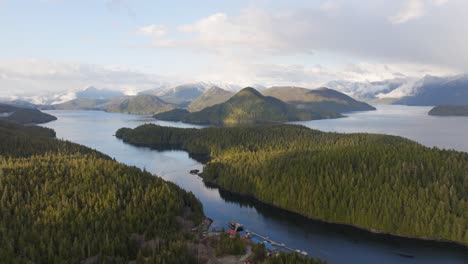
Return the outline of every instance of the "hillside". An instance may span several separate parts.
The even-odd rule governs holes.
[[[414,91],[412,94],[396,100],[393,104],[409,105],[416,106],[425,106],[448,105],[468,105],[468,75],[460,75],[462,76],[449,77],[445,78],[441,77],[427,76],[422,79],[415,84]]]
[[[218,104],[190,114],[185,116],[181,121],[194,124],[213,125],[228,125],[251,124],[278,123],[292,121],[339,117],[339,114],[334,114],[326,115],[315,112],[297,109],[293,106],[283,102],[280,100],[272,97],[264,96],[254,89],[249,87],[241,90],[224,103]]]
[[[192,194],[187,193],[176,186],[139,169],[121,164],[98,152],[76,144],[55,139],[53,130],[39,127],[24,127],[0,122],[0,189],[2,190],[0,226],[0,258],[8,263],[127,263],[143,256],[149,261],[192,263],[196,257],[187,247],[190,243],[182,226],[182,221],[193,226],[199,223],[203,214],[201,205]]]
[[[184,107],[188,106],[192,100],[202,95],[205,89],[203,85],[199,83],[195,83],[189,84],[180,85],[165,91],[159,93],[156,95],[166,102]]]
[[[101,89],[93,87],[89,87],[81,91],[76,92],[76,98],[80,98],[99,99],[110,99],[116,97],[121,97],[125,96],[122,92],[108,89]]]
[[[442,106],[437,106],[431,109],[428,114],[430,115],[437,116],[468,116],[468,105],[440,105]]]
[[[300,109],[306,109],[321,112],[343,113],[353,111],[366,111],[375,110],[375,108],[363,102],[358,101],[338,91],[326,88],[321,88],[313,90],[299,87],[289,87],[284,86],[280,87],[272,87],[262,92],[265,96],[271,96],[279,99],[283,101],[294,105]]]
[[[263,202],[316,219],[352,225],[372,231],[425,239],[448,240],[468,245],[468,153],[429,148],[400,137],[372,134],[350,134],[328,133],[312,130],[301,126],[283,125],[222,127],[214,127],[202,129],[185,129],[145,125],[134,129],[122,128],[115,134],[126,143],[160,149],[179,149],[188,151],[192,155],[212,157],[203,170],[202,176],[204,180],[232,192],[252,196]]]
[[[166,121],[172,121],[176,122],[180,121],[184,121],[187,116],[191,114],[190,113],[189,111],[185,109],[181,109],[177,108],[172,110],[160,113],[157,114],[153,116],[156,119]]]
[[[21,108],[9,105],[4,104],[0,104],[0,120],[12,122],[20,124],[41,124],[56,120],[58,119],[51,115],[42,112],[36,109],[26,108]]]
[[[111,101],[108,99],[104,99],[82,98],[78,98],[60,104],[56,104],[47,106],[42,106],[41,109],[54,110],[105,110],[107,106],[107,104]]]
[[[143,114],[141,115],[155,114],[168,111],[176,108],[176,106],[168,103],[162,100],[156,96],[150,95],[137,95],[137,96],[125,98],[125,99],[108,104],[105,111],[111,112],[115,112],[131,114]]]
[[[212,87],[206,91],[200,96],[191,101],[188,107],[188,109],[192,112],[200,111],[201,110],[207,107],[226,102],[226,101],[234,95],[234,93],[225,90],[215,86],[213,87]]]

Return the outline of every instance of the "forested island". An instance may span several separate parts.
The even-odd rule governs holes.
[[[154,125],[144,125],[134,129],[123,128],[117,131],[116,136],[126,142],[138,146],[146,146],[158,149],[183,149],[193,155],[210,157],[201,175],[205,180],[231,192],[252,196],[263,202],[319,220],[356,226],[375,232],[387,233],[400,236],[434,240],[450,241],[468,245],[468,153],[425,147],[410,140],[394,136],[371,134],[349,134],[327,133],[292,125],[275,125],[190,129],[171,128]]]
[[[21,124],[41,124],[56,120],[58,119],[54,116],[44,113],[39,110],[35,109],[18,107],[6,104],[0,104],[0,121],[6,121]]]
[[[440,105],[442,106],[437,106],[431,109],[428,114],[430,115],[437,116],[468,116],[468,105]]]
[[[127,263],[133,261],[137,263],[206,263],[246,252],[245,248],[250,246],[243,240],[227,238],[223,235],[202,239],[202,226],[206,226],[202,206],[193,194],[185,192],[174,184],[163,180],[137,168],[124,165],[99,152],[77,144],[56,139],[55,132],[51,129],[34,126],[26,126],[0,121],[0,259],[12,263]],[[281,254],[274,258],[266,258],[266,249],[253,246],[255,250],[249,256],[265,263],[282,263],[289,261],[307,264],[318,264],[326,262],[293,254]]]
[[[251,124],[258,124],[281,123],[291,121],[296,121],[343,117],[339,113],[331,112],[323,112],[306,109],[299,109],[292,105],[273,97],[263,95],[259,92],[251,87],[247,87],[238,92],[228,100],[226,102],[207,107],[197,112],[190,112],[182,110],[174,110],[153,115],[156,119],[170,121],[180,121],[188,123],[206,125],[228,125]]]

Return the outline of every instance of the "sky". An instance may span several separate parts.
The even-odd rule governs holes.
[[[420,77],[427,75],[448,75],[468,73],[468,15],[468,1],[464,0],[254,0],[247,1],[215,0],[179,1],[135,0],[0,0],[0,96],[28,95],[79,89],[90,86],[123,90],[129,93],[177,83],[200,81],[245,85],[295,85],[313,88],[334,80],[363,81],[377,81],[405,76]]]

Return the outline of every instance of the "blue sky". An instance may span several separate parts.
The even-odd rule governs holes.
[[[462,73],[468,71],[468,52],[465,47],[468,36],[466,12],[468,3],[462,0],[314,0],[275,1],[271,0],[231,1],[202,0],[197,1],[89,0],[0,0],[0,23],[2,38],[0,42],[0,85],[7,87],[0,96],[17,91],[26,93],[81,88],[88,85],[110,86],[126,90],[139,90],[154,86],[159,82],[206,81],[235,83],[245,85],[256,83],[265,85],[282,84],[300,85],[312,88],[331,80],[370,81],[392,78],[399,75],[420,76],[427,74],[440,75]]]

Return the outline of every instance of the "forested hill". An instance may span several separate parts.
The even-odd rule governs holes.
[[[366,103],[358,101],[345,94],[332,89],[329,89],[324,87],[317,89],[308,89],[299,87],[279,86],[269,88],[262,92],[265,95],[274,97],[288,103],[292,104],[301,109],[307,109],[322,112],[330,112],[341,113],[353,111],[368,111],[375,110],[377,109]]]
[[[51,115],[42,112],[36,109],[26,108],[22,108],[10,105],[4,104],[0,104],[0,121],[7,121],[16,123],[21,124],[40,124],[45,123],[56,120],[57,118]]]
[[[425,239],[446,240],[468,244],[468,154],[460,152],[425,147],[412,141],[400,137],[371,134],[349,134],[325,133],[300,126],[282,125],[189,129],[170,128],[153,125],[145,125],[134,129],[119,129],[116,136],[131,144],[159,148],[183,149],[193,154],[211,155],[211,159],[205,166],[202,177],[206,180],[233,192],[251,195],[264,202],[310,217],[333,222],[349,224],[375,231]]]
[[[156,96],[148,95],[137,95],[137,96],[126,98],[122,100],[117,100],[109,102],[106,106],[106,111],[111,112],[115,112],[133,114],[139,114],[143,115],[156,114],[162,112],[168,111],[176,108],[176,106],[172,104],[166,102]]]
[[[284,123],[282,122],[342,117],[337,113],[325,113],[313,111],[297,109],[292,105],[286,103],[274,97],[264,96],[253,88],[248,87],[243,89],[226,101],[226,102],[208,107],[200,111],[179,116],[180,112],[172,112],[158,114],[154,116],[156,119],[173,121],[178,117],[183,118],[179,120],[188,123],[207,125],[228,125],[257,124]]]
[[[77,263],[89,261],[89,263],[125,263],[132,260],[144,258],[149,261],[157,260],[161,263],[194,263],[195,259],[189,248],[190,243],[180,223],[198,223],[203,214],[201,205],[192,194],[187,193],[176,186],[139,169],[123,165],[95,151],[79,145],[55,139],[53,130],[37,127],[26,127],[0,122],[0,260],[7,263]]]
[[[468,105],[440,105],[442,106],[437,106],[431,109],[428,114],[430,115],[437,116],[468,116]]]

